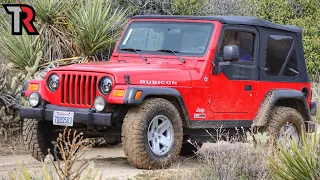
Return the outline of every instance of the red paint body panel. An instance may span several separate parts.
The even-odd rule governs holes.
[[[113,92],[116,88],[125,90],[130,86],[145,86],[168,87],[177,89],[181,94],[186,106],[189,116],[191,120],[253,120],[257,113],[261,103],[268,91],[275,89],[295,89],[300,91],[304,87],[310,88],[310,83],[291,83],[229,80],[223,73],[216,75],[212,75],[213,66],[212,61],[215,55],[220,34],[223,25],[217,21],[198,20],[166,19],[136,19],[130,21],[127,26],[134,21],[199,22],[214,23],[214,28],[210,42],[207,51],[204,56],[200,57],[182,56],[186,63],[181,62],[175,55],[143,54],[147,59],[148,64],[137,54],[133,52],[127,53],[118,53],[116,47],[109,62],[78,64],[57,68],[49,72],[47,77],[52,73],[57,73],[61,79],[63,74],[70,75],[70,81],[65,80],[60,84],[59,89],[55,92],[49,91],[46,87],[47,78],[42,81],[34,80],[29,82],[35,82],[40,84],[39,92],[44,99],[52,104],[69,107],[88,108],[92,106],[88,102],[92,102],[94,95],[98,96],[102,95],[97,88],[94,88],[101,79],[106,76],[110,77],[115,84],[111,93],[105,97],[109,104],[123,104],[124,97],[114,97]],[[195,119],[194,117],[198,110],[204,110],[205,117]],[[130,74],[131,85],[125,85],[125,75]],[[244,91],[244,85],[252,85],[252,91],[248,92]],[[65,94],[74,98],[68,103]],[[93,77],[91,81],[83,77]],[[30,92],[26,92],[26,96],[30,96]],[[310,105],[310,96],[307,101]],[[87,102],[85,103],[78,103],[76,102]],[[76,103],[71,102],[74,100]]]

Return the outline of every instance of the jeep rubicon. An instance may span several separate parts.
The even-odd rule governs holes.
[[[303,130],[312,129],[311,115],[316,115],[316,103],[311,101],[312,94],[310,81],[307,72],[302,41],[302,31],[301,27],[280,25],[253,17],[231,16],[164,16],[143,15],[132,17],[116,45],[111,58],[106,62],[77,64],[56,68],[49,71],[43,80],[31,80],[26,82],[22,93],[28,100],[32,107],[22,107],[19,112],[21,118],[25,118],[23,135],[26,145],[37,160],[42,160],[53,147],[52,143],[65,126],[84,133],[85,137],[104,137],[107,143],[116,144],[121,142],[128,161],[137,168],[152,169],[167,167],[178,158],[180,152],[185,152],[191,149],[186,141],[192,137],[197,142],[209,135],[206,130],[212,130],[221,127],[231,131],[237,127],[247,129],[255,128],[281,138],[289,136],[297,140]]]

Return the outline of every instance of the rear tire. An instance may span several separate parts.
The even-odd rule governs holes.
[[[301,114],[296,110],[292,108],[286,107],[275,107],[272,111],[269,119],[267,124],[263,129],[262,131],[267,133],[273,137],[279,140],[284,140],[285,136],[288,137],[292,138],[296,141],[298,141],[301,136],[302,132],[302,130],[305,130],[304,120]]]
[[[120,143],[121,143],[121,136],[119,135],[105,135],[104,138],[105,142],[109,145],[116,145]]]
[[[23,137],[26,148],[30,151],[32,156],[39,161],[43,161],[46,155],[48,155],[48,149],[53,155],[53,144],[51,143],[48,124],[44,121],[40,121],[33,119],[25,119],[23,123]]]
[[[144,101],[141,105],[131,108],[126,114],[122,128],[122,142],[125,154],[130,164],[141,169],[155,169],[166,168],[176,161],[179,155],[182,146],[183,134],[182,121],[178,111],[170,101],[159,98],[152,98]],[[169,145],[160,144],[166,140],[170,141]],[[156,137],[162,137],[157,140],[152,139]],[[167,124],[165,125],[170,128],[164,128],[164,124]],[[156,129],[156,124],[158,125]]]

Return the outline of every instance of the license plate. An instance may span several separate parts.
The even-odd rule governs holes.
[[[74,112],[62,111],[54,111],[53,116],[53,125],[66,126],[73,126],[74,114]]]

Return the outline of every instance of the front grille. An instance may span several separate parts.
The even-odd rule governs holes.
[[[80,75],[72,74],[62,74],[61,87],[61,103],[64,104],[81,105],[88,106],[92,105],[94,100],[96,96],[97,78],[97,76]]]

